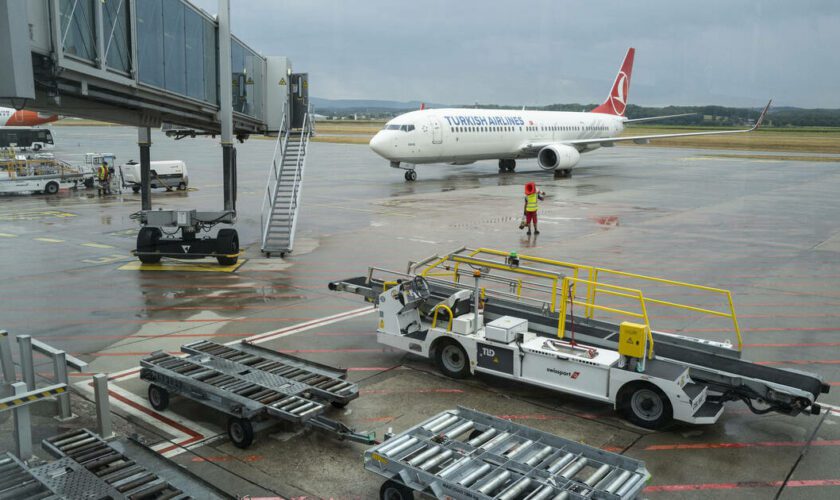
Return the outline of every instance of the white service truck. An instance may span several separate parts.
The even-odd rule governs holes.
[[[164,188],[168,191],[173,189],[186,190],[189,185],[189,176],[187,166],[184,161],[176,160],[167,160],[163,161],[150,161],[150,188]],[[134,193],[138,193],[141,189],[141,179],[140,164],[132,160],[124,164],[119,167],[122,181],[122,187],[127,188],[131,188]]]

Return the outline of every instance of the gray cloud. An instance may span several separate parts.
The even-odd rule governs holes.
[[[752,0],[656,1],[452,0],[425,0],[418,2],[391,0],[311,0],[305,1],[231,0],[233,32],[262,54],[290,56],[297,71],[309,71],[314,95],[329,98],[393,99],[453,103],[497,103],[534,105],[561,102],[599,102],[605,97],[625,50],[633,45],[637,50],[629,101],[640,105],[691,104],[760,105],[773,96],[777,104],[810,107],[840,107],[840,95],[836,83],[840,78],[840,2],[829,0]],[[215,14],[217,0],[194,0],[195,4]]]

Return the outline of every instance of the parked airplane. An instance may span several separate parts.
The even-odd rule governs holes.
[[[52,115],[25,110],[17,110],[13,108],[8,108],[0,107],[0,127],[8,126],[11,127],[26,127],[40,125],[56,121],[61,117],[58,115]]]
[[[627,103],[635,49],[630,47],[606,101],[589,112],[524,111],[488,109],[423,109],[403,114],[390,121],[370,141],[370,149],[389,161],[392,167],[406,170],[405,177],[408,181],[416,180],[415,165],[431,163],[468,164],[481,160],[498,159],[499,171],[514,171],[517,159],[536,158],[541,169],[554,171],[557,177],[568,176],[580,159],[580,155],[603,146],[609,147],[620,141],[648,142],[653,139],[690,136],[741,133],[756,130],[761,124],[770,105],[766,106],[753,127],[748,129],[618,137],[627,123],[665,119],[683,115],[672,115],[628,120],[624,115]]]

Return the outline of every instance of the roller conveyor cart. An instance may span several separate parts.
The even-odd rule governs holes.
[[[633,499],[641,492],[650,476],[643,462],[582,444],[473,410],[459,407],[441,413],[365,452],[365,469],[387,478],[380,491],[381,500],[412,499],[414,492],[421,492],[439,498],[490,500]]]
[[[410,263],[405,272],[370,267],[367,275],[329,283],[329,289],[361,295],[380,309],[379,342],[433,359],[445,374],[458,377],[482,371],[614,404],[631,422],[654,429],[673,419],[700,424],[717,422],[727,401],[743,401],[754,413],[817,414],[822,410],[816,400],[830,388],[817,374],[757,364],[744,359],[740,332],[730,291],[636,274],[489,249],[462,249]],[[734,339],[707,339],[675,334],[653,326],[647,312],[655,308],[659,311],[682,310],[698,317],[697,325],[729,323]],[[487,326],[496,321],[520,320],[527,330],[502,338],[487,333]],[[482,347],[502,353],[501,364],[483,359]],[[621,345],[622,329],[628,336],[635,331],[634,350]],[[546,365],[545,359],[558,356],[563,357],[564,368]],[[429,292],[420,299],[412,291],[412,281]],[[456,363],[443,363],[447,356],[466,360],[463,371]],[[679,302],[672,297],[696,297],[700,304]],[[554,374],[579,373],[580,377],[547,377],[546,370]],[[442,348],[454,340],[459,347]],[[717,309],[703,304],[719,302]],[[602,372],[589,370],[596,365]],[[590,385],[580,383],[588,377]]]
[[[150,383],[148,394],[150,403],[155,410],[162,411],[167,408],[170,394],[181,395],[229,415],[228,433],[234,445],[246,449],[253,441],[255,432],[278,421],[302,424],[331,432],[342,438],[369,444],[374,440],[373,435],[357,433],[343,424],[325,417],[326,404],[341,408],[358,396],[358,386],[346,380],[346,371],[275,352],[246,342],[234,345],[224,345],[209,341],[198,341],[181,347],[186,356],[176,356],[163,352],[156,352],[141,361],[141,379]]]

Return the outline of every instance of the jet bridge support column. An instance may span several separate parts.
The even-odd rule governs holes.
[[[230,18],[230,9],[229,0],[219,0],[218,24],[219,36],[219,59],[220,89],[220,112],[221,138],[223,161],[224,210],[228,212],[235,211],[236,201],[236,152],[233,140],[233,115],[231,65]]]
[[[141,126],[138,130],[138,143],[140,150],[141,189],[141,209],[145,211],[152,210],[150,184],[150,157],[151,135],[150,128]]]

